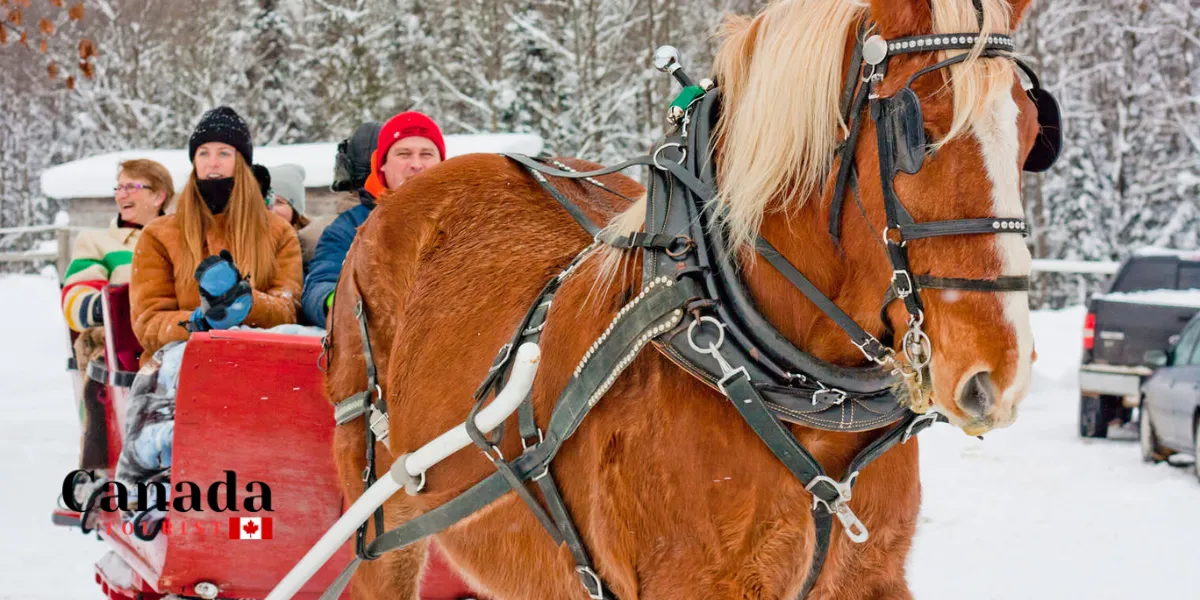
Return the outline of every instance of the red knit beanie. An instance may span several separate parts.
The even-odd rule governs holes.
[[[445,144],[442,133],[437,124],[427,115],[414,111],[410,111],[396,115],[386,122],[380,131],[376,150],[377,154],[375,170],[377,176],[383,181],[382,166],[392,145],[402,139],[410,137],[423,137],[432,141],[439,151],[441,160],[446,160]]]

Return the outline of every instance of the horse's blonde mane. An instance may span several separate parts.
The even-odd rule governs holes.
[[[752,21],[737,17],[726,22],[723,41],[714,60],[714,76],[721,85],[725,107],[717,131],[721,162],[718,201],[725,205],[728,231],[733,248],[750,247],[769,208],[791,211],[800,207],[821,188],[846,128],[839,113],[846,40],[851,28],[865,16],[869,5],[848,0],[785,0],[772,5]],[[941,144],[959,134],[985,110],[993,93],[1008,93],[1013,67],[1006,61],[978,61],[973,58],[951,69],[955,112],[952,128]],[[980,29],[972,0],[932,0],[934,33],[972,32]],[[1012,6],[1005,0],[985,0],[984,33],[1008,33]],[[978,56],[982,43],[971,52]]]
[[[713,77],[721,85],[724,107],[716,132],[721,161],[717,201],[724,205],[731,249],[751,248],[766,213],[771,208],[788,211],[800,208],[823,186],[837,147],[847,133],[839,107],[843,84],[843,65],[847,36],[869,10],[868,4],[847,0],[780,0],[753,19],[740,16],[727,17],[721,32],[722,42],[714,59]],[[1011,62],[1002,60],[975,60],[982,48],[982,41],[971,52],[972,58],[949,69],[953,98],[954,117],[949,132],[938,144],[944,144],[965,131],[992,105],[995,95],[1009,92],[1014,70]],[[1012,5],[1006,0],[984,0],[985,21],[981,30],[972,0],[932,0],[934,33],[956,33],[980,31],[985,35],[1010,32]],[[638,230],[644,223],[644,197],[607,225],[608,232],[619,235]],[[600,280],[611,279],[627,252],[600,250],[605,257]],[[939,61],[963,51],[940,52]],[[927,77],[946,76],[946,70]]]
[[[757,235],[767,207],[775,198],[784,199],[782,209],[798,208],[818,188],[831,161],[838,140],[839,110],[847,30],[867,11],[867,6],[844,0],[791,0],[774,3],[754,20],[731,19],[726,22],[723,41],[714,59],[714,76],[722,88],[724,109],[716,130],[721,157],[718,200],[724,204],[732,248],[749,246]]]

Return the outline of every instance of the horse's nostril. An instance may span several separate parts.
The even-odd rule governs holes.
[[[996,390],[988,372],[980,372],[971,377],[964,386],[958,401],[960,408],[969,415],[976,418],[984,418],[992,408],[996,399]]]

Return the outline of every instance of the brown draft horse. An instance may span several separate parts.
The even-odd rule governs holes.
[[[720,395],[649,349],[629,367],[551,464],[567,505],[603,579],[619,598],[794,598],[809,570],[814,541],[809,496]],[[390,453],[380,444],[378,474],[386,471],[394,455],[413,450],[465,419],[477,384],[541,287],[592,240],[521,168],[500,156],[472,155],[448,161],[387,196],[361,230],[344,266],[332,320],[328,392],[336,401],[362,389],[366,377],[352,299],[362,296],[390,416]],[[871,0],[868,6],[842,0],[795,0],[776,4],[753,20],[731,20],[714,69],[726,102],[715,153],[731,239],[744,242],[759,231],[858,322],[877,337],[884,329],[879,313],[891,271],[879,238],[885,221],[873,122],[866,120],[857,152],[860,206],[847,209],[841,253],[825,233],[829,215],[832,152],[846,132],[836,109],[855,33],[866,18],[886,37],[980,30],[972,0]],[[916,84],[934,150],[918,175],[896,177],[898,196],[917,220],[1022,216],[1018,171],[1038,132],[1036,118],[1009,60],[980,58],[924,78]],[[1033,355],[1026,293],[929,291],[926,302],[933,352],[931,396],[909,399],[918,412],[933,404],[956,425],[973,434],[1009,424],[1026,389]],[[835,530],[828,558],[811,599],[910,598],[903,570],[916,526],[920,496],[917,443],[895,446],[860,475],[852,504],[872,534],[866,544],[852,544]],[[520,500],[511,493],[432,539],[464,578],[485,596],[508,599],[584,598],[570,553],[552,542]],[[543,356],[531,399],[542,428],[576,363],[640,284],[640,259],[630,256],[614,270],[611,250],[588,258],[557,294],[541,344]],[[761,311],[791,342],[831,362],[861,365],[863,357],[829,319],[751,252],[743,276]],[[909,252],[916,273],[986,278],[1029,274],[1030,256],[1016,236],[954,236],[914,242]],[[430,469],[423,494],[395,496],[385,507],[388,528],[449,500],[495,470],[487,458],[471,448]],[[359,569],[352,586],[355,598],[415,598],[427,543],[383,555]],[[793,426],[795,435],[836,478],[876,433],[834,433]],[[598,222],[635,230],[644,209],[571,182],[560,186]],[[361,494],[365,447],[362,418],[338,429],[335,451],[349,501]],[[986,0],[983,32],[1006,33],[1015,27],[1029,0]],[[911,74],[945,55],[897,56],[879,92],[893,94]],[[997,393],[990,407],[957,403],[967,379],[988,373]],[[511,420],[502,445],[506,457],[520,454],[519,437]],[[628,196],[642,191],[629,179],[609,176],[603,182]],[[887,317],[900,328],[906,316],[897,302]]]

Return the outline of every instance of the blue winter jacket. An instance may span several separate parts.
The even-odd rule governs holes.
[[[343,263],[359,226],[364,222],[375,207],[374,197],[364,189],[359,189],[360,205],[341,213],[324,231],[319,239],[304,282],[302,297],[302,306],[304,314],[311,323],[324,329],[327,325],[325,309],[327,297],[335,290]]]

